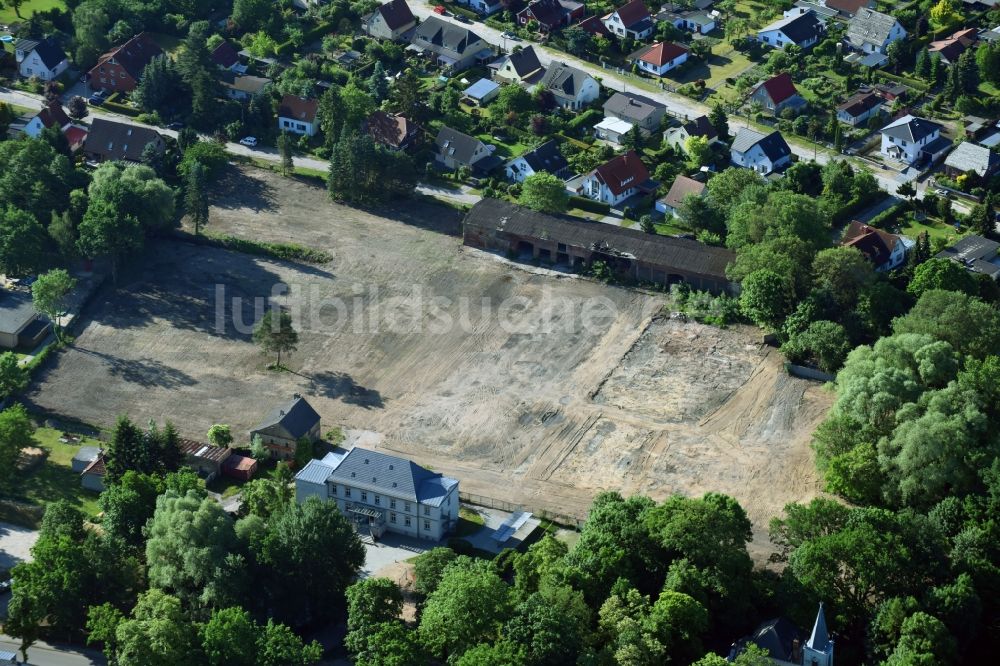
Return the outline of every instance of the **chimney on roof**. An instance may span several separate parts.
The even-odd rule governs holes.
[[[298,393],[294,393],[293,395],[293,399],[301,399],[301,395]]]

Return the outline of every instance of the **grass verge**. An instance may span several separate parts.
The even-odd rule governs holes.
[[[333,257],[328,252],[290,243],[273,243],[250,240],[228,235],[206,232],[200,235],[195,235],[183,232],[174,232],[177,236],[186,241],[245,253],[288,261],[295,261],[314,264],[323,264],[332,261]]]

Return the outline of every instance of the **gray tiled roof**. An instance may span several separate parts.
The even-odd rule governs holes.
[[[779,30],[797,45],[818,37],[822,30],[822,24],[813,12],[801,14],[780,19],[760,29],[757,33]]]
[[[39,316],[33,305],[31,296],[25,293],[0,290],[0,332],[10,334],[18,333],[26,325]]]
[[[335,469],[321,460],[312,459],[295,475],[296,480],[300,480],[308,483],[319,484],[324,484]]]
[[[435,141],[439,153],[447,156],[462,164],[471,165],[473,157],[477,149],[482,142],[474,137],[445,126],[440,129]]]
[[[585,72],[561,62],[553,61],[550,65],[540,82],[543,87],[553,92],[555,96],[575,100],[587,79],[592,77]]]
[[[526,152],[520,156],[535,172],[545,171],[561,177],[567,175],[568,163],[565,157],[560,153],[557,141],[547,141],[534,149]]]
[[[881,131],[882,134],[904,140],[914,142],[940,131],[943,127],[938,123],[910,115],[907,115],[884,127]]]
[[[889,15],[866,8],[862,8],[857,14],[848,21],[847,36],[848,41],[855,45],[860,45],[864,43],[869,43],[880,46],[884,43],[896,23],[896,19]]]
[[[737,152],[744,153],[762,140],[766,136],[762,133],[748,128],[741,128],[736,135],[731,145],[731,149]]]
[[[659,111],[662,112],[666,107],[661,103],[646,97],[629,93],[616,92],[603,106],[605,115],[611,113],[618,117],[640,121]]]
[[[946,157],[944,165],[965,172],[974,172],[980,176],[984,176],[995,169],[1000,158],[986,147],[965,141],[960,144]]]
[[[413,38],[414,42],[421,41],[460,55],[464,54],[470,46],[478,45],[481,39],[478,35],[467,29],[442,20],[433,16],[428,18],[418,26]]]
[[[384,493],[388,495],[409,499],[415,502],[437,506],[458,481],[433,472],[407,459],[360,447],[354,447],[342,460],[327,478],[331,481],[355,487]]]
[[[288,402],[273,408],[251,432],[259,431],[278,426],[295,439],[306,435],[309,431],[321,418],[318,414],[305,399],[297,395]]]
[[[786,156],[790,153],[790,149],[779,131],[774,131],[769,134],[764,134],[748,128],[741,128],[733,141],[731,148],[734,152],[745,153],[758,144],[766,156],[773,161]]]

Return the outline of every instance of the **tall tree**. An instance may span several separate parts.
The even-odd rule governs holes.
[[[317,620],[328,619],[337,606],[331,602],[342,598],[347,587],[353,580],[365,559],[365,549],[344,515],[337,509],[336,504],[311,498],[305,503],[291,503],[268,522],[266,536],[254,546],[256,558],[268,571],[268,588],[276,617],[299,621],[309,618]]]
[[[253,334],[253,341],[259,345],[264,353],[276,353],[275,369],[281,367],[281,353],[289,353],[297,349],[298,334],[293,325],[291,316],[287,312],[281,311],[268,310],[254,329]]]
[[[117,283],[118,275],[121,259],[143,248],[144,234],[140,223],[135,217],[122,214],[113,204],[106,202],[92,201],[79,227],[78,249],[81,254],[89,258],[106,257],[110,260],[113,282]]]
[[[720,137],[725,141],[729,135],[729,130],[728,119],[724,109],[720,103],[715,103],[709,115],[709,121]]]
[[[0,352],[0,401],[24,389],[27,385],[30,377],[27,369],[21,365],[19,356],[15,353],[11,351]]]
[[[32,214],[9,206],[0,211],[0,271],[10,276],[26,276],[36,272],[44,265],[47,241],[47,235],[44,228]]]
[[[61,341],[62,328],[60,322],[61,317],[66,314],[68,296],[76,286],[76,280],[64,269],[54,269],[39,276],[32,285],[32,292],[33,304],[36,310],[49,317],[53,324],[53,328],[57,340]]]
[[[195,161],[187,172],[185,194],[185,208],[194,226],[195,235],[199,234],[201,229],[209,220],[209,203],[206,189],[207,171],[201,162]]]
[[[437,657],[455,659],[468,649],[495,636],[504,619],[508,617],[511,611],[508,587],[496,574],[486,568],[477,565],[472,567],[448,567],[438,587],[428,598],[420,620],[419,631],[423,643]]]
[[[529,176],[523,181],[519,203],[532,209],[547,213],[563,213],[567,210],[569,199],[564,182],[556,176],[544,171],[540,171]]]
[[[290,175],[294,170],[293,155],[291,139],[287,131],[282,131],[277,140],[277,145],[281,161],[281,169],[283,175]]]
[[[232,591],[239,588],[238,581],[242,568],[230,554],[235,550],[237,542],[232,520],[216,501],[192,491],[181,497],[171,490],[158,498],[155,512],[147,527],[146,556],[150,586],[173,594],[194,608],[212,608],[231,598]]]
[[[36,445],[34,438],[35,429],[23,405],[16,404],[0,412],[0,466],[0,487],[6,487],[16,471],[16,464],[22,449]]]
[[[130,617],[120,622],[115,632],[117,647],[116,661],[119,666],[193,666],[204,663],[200,648],[196,626],[181,604],[181,600],[158,589],[151,589],[141,595]]]

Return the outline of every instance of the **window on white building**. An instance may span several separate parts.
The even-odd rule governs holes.
[[[392,498],[390,498],[390,507],[391,509],[395,509],[396,507],[396,500]]]
[[[430,515],[430,509],[427,505],[426,507],[425,505],[423,513],[428,516]]]
[[[374,502],[376,505],[380,505],[380,497],[379,495],[375,495],[374,500]]]
[[[345,491],[344,495],[346,498],[350,498],[351,496],[351,489],[347,487],[345,487]]]
[[[429,531],[430,529],[430,522],[425,520],[424,523],[424,529],[425,531]]]
[[[361,499],[363,502],[367,502],[367,493],[366,491],[362,491],[361,494]]]
[[[405,511],[408,512],[411,510],[410,504],[411,503],[407,502],[405,504]]]
[[[394,524],[397,522],[396,513],[392,512],[390,514],[390,523]]]
[[[404,523],[406,527],[410,527],[411,525],[411,519],[409,516],[405,516],[404,519]]]

